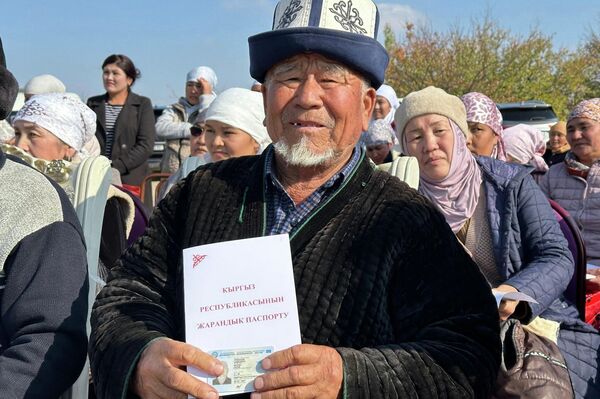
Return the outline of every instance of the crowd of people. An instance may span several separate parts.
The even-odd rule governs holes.
[[[186,74],[184,94],[155,120],[151,100],[131,91],[141,73],[127,55],[111,54],[101,65],[105,93],[83,101],[53,75],[37,75],[24,86],[25,104],[1,129],[0,146],[0,396],[15,398],[56,398],[73,384],[90,355],[90,397],[218,398],[217,388],[188,374],[184,367],[194,367],[222,384],[227,374],[223,364],[206,352],[185,342],[182,250],[199,245],[276,234],[289,234],[302,344],[269,355],[260,364],[265,372],[252,381],[252,398],[298,398],[509,397],[551,397],[600,398],[600,332],[585,322],[567,288],[578,271],[550,199],[566,210],[578,227],[586,253],[588,290],[600,289],[600,98],[584,99],[573,108],[565,121],[551,126],[548,143],[541,131],[524,123],[506,129],[496,103],[482,92],[452,94],[431,85],[399,99],[392,86],[384,84],[389,55],[377,39],[379,11],[371,0],[354,5],[362,23],[358,27],[319,0],[278,1],[271,30],[249,37],[251,87],[217,91],[217,73],[208,66],[197,66]],[[86,309],[89,289],[85,239],[73,208],[68,176],[85,158],[103,156],[110,160],[112,171],[99,255],[103,286],[92,309]],[[168,175],[149,220],[137,231],[133,220],[156,136],[167,140],[159,171]],[[539,362],[515,372],[511,333],[517,326],[554,353],[528,352]],[[378,168],[403,156],[415,157],[419,168],[418,191]],[[0,120],[8,118],[19,86],[7,67],[0,41]],[[91,310],[91,336],[85,329]]]

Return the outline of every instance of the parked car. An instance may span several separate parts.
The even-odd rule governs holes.
[[[549,138],[550,127],[558,122],[559,120],[551,105],[539,100],[526,101],[509,103],[501,103],[497,104],[503,118],[503,127],[510,127],[521,123],[531,125],[542,131],[547,142]]]

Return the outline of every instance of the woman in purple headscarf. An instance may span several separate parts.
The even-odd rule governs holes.
[[[503,139],[502,115],[493,101],[482,93],[474,92],[470,92],[461,97],[466,109],[468,126],[471,134],[471,139],[467,144],[472,153],[479,155],[487,156],[504,161],[506,160],[506,156]]]
[[[600,337],[594,329],[577,318],[577,310],[563,296],[573,273],[574,264],[565,239],[546,198],[531,176],[528,168],[483,156],[473,156],[466,146],[469,133],[464,105],[459,98],[433,86],[406,96],[396,114],[396,123],[402,152],[417,158],[420,171],[419,191],[436,204],[457,237],[465,246],[493,289],[503,292],[522,292],[535,299],[536,303],[513,301],[501,301],[499,308],[499,319],[515,318],[534,328],[542,326],[539,334],[556,342],[564,356],[576,397],[600,397],[600,381],[597,376],[597,350],[600,343]],[[578,348],[589,350],[584,356]]]

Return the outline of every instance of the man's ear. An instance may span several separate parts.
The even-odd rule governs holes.
[[[369,124],[375,105],[377,95],[375,89],[371,87],[371,88],[367,89],[364,94],[362,99],[364,108],[363,115],[362,130],[367,132]]]

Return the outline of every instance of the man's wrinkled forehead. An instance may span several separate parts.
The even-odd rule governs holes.
[[[274,65],[267,73],[267,77],[289,72],[294,71],[305,71],[311,67],[314,67],[320,71],[327,72],[337,72],[343,74],[350,74],[362,79],[360,75],[352,70],[352,69],[341,63],[316,53],[308,53],[304,54],[299,54],[284,60]]]

